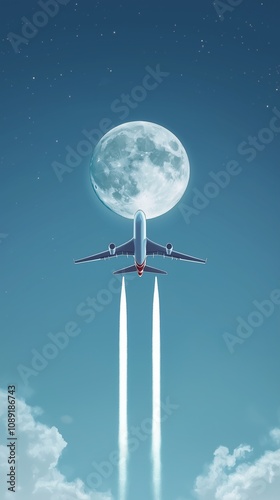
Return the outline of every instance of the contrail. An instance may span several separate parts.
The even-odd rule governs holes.
[[[123,276],[122,283],[120,305],[119,341],[119,500],[126,500],[127,476],[128,448],[128,433],[127,410],[127,310],[125,286],[125,281]]]
[[[155,278],[155,282],[153,304],[153,322],[152,345],[152,362],[153,406],[152,413],[153,411],[152,434],[152,449],[151,451],[153,467],[153,480],[154,500],[160,500],[161,496],[161,401],[161,378],[160,367],[161,363],[160,356],[160,311],[158,285],[157,278]]]

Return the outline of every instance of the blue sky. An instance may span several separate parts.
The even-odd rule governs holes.
[[[176,0],[171,3],[125,2],[57,2],[54,16],[44,17],[46,24],[23,41],[12,34],[23,37],[22,17],[32,20],[42,8],[37,2],[16,0],[5,5],[1,33],[2,76],[0,237],[1,271],[0,301],[1,366],[0,461],[1,472],[7,473],[5,429],[7,419],[4,408],[8,384],[16,385],[19,402],[18,417],[19,452],[18,481],[22,488],[16,499],[101,500],[117,499],[117,467],[109,463],[118,443],[118,326],[120,283],[111,275],[116,266],[114,260],[75,267],[72,260],[105,249],[110,241],[120,244],[131,237],[132,223],[106,209],[90,188],[89,169],[90,155],[77,156],[86,129],[98,134],[125,121],[143,120],[158,123],[173,132],[185,146],[190,160],[191,178],[183,198],[171,212],[147,222],[148,237],[164,245],[170,240],[177,250],[209,259],[206,266],[157,259],[156,266],[168,270],[168,276],[159,279],[161,311],[162,356],[163,444],[162,456],[163,478],[162,500],[277,500],[280,492],[279,303],[279,207],[279,168],[280,86],[278,6],[247,0],[224,12],[222,21],[212,1],[201,0],[188,6]],[[129,344],[129,427],[132,434],[151,416],[151,335],[153,276],[127,281]],[[150,436],[145,432],[129,462],[129,500],[152,499],[150,452]],[[133,88],[142,84],[149,67],[164,73],[156,88],[147,92],[147,98],[122,112],[116,111],[123,94],[133,95]],[[39,358],[56,336],[66,343],[66,328],[68,344],[48,352],[51,359]],[[96,301],[97,310],[82,316],[88,300]],[[76,165],[67,163],[68,152],[76,152]],[[269,300],[264,313],[255,305]],[[107,462],[105,477],[100,472],[100,463]],[[50,493],[55,479],[58,493]]]

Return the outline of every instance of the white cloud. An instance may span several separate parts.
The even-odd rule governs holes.
[[[265,451],[263,455],[259,458],[254,460],[250,460],[250,455],[253,450],[250,446],[245,445],[241,445],[230,454],[228,448],[221,446],[215,451],[213,461],[206,469],[204,474],[196,478],[194,491],[195,497],[199,500],[279,500],[280,496],[280,449]],[[275,447],[280,444],[280,429],[273,429],[270,433],[270,437]]]
[[[0,498],[4,500],[12,498],[23,500],[113,500],[112,494],[87,491],[84,484],[80,479],[70,482],[60,472],[57,466],[60,455],[67,444],[56,427],[49,427],[41,423],[37,419],[42,412],[39,408],[31,408],[22,400],[18,399],[17,404],[17,468],[16,493],[13,494],[7,490],[8,484],[3,479],[0,483]],[[0,389],[0,434],[1,438],[0,453],[0,472],[2,479],[8,472],[8,449],[3,436],[7,436],[7,393]]]

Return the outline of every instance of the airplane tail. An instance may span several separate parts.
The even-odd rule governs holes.
[[[113,272],[113,274],[122,274],[134,272],[137,272],[135,265],[133,265],[126,268],[121,269]],[[160,270],[146,265],[144,268],[144,273],[146,272],[158,274],[162,274],[166,275],[167,273],[166,271]]]

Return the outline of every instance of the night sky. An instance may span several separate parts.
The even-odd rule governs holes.
[[[1,40],[1,139],[0,254],[1,258],[0,313],[0,467],[2,476],[7,477],[7,385],[15,385],[18,402],[18,455],[16,500],[118,500],[118,468],[112,462],[112,454],[118,447],[118,334],[120,283],[111,272],[134,262],[121,259],[75,266],[72,260],[105,250],[111,241],[119,245],[132,237],[132,221],[111,212],[100,202],[90,185],[89,166],[94,146],[109,129],[128,121],[150,121],[166,127],[183,143],[190,160],[190,181],[182,200],[169,213],[147,221],[147,237],[164,245],[170,240],[177,251],[208,259],[207,266],[156,258],[154,265],[169,272],[159,279],[162,345],[162,442],[163,500],[278,500],[280,496],[280,386],[279,177],[280,115],[279,4],[256,0],[134,2],[52,0],[12,0],[2,5]],[[151,338],[153,275],[127,279],[129,354],[129,428],[132,436],[151,415]],[[150,435],[143,433],[130,457],[128,500],[152,500],[150,449]],[[65,343],[48,352],[47,347],[60,334]],[[10,498],[5,481],[0,483],[1,498]],[[104,289],[110,298],[105,304]]]

